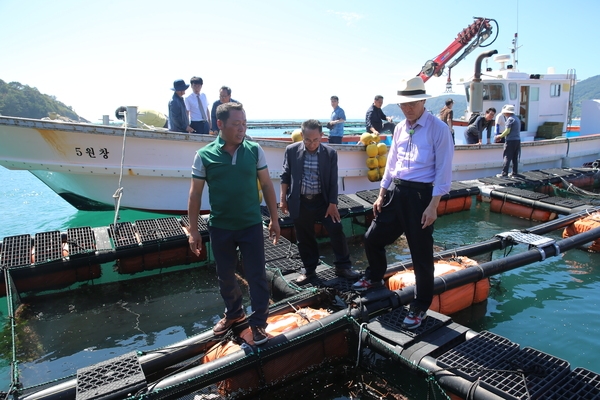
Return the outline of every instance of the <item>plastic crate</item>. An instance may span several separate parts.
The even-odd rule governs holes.
[[[456,374],[464,377],[471,381],[481,374],[486,370],[491,369],[504,360],[516,353],[519,349],[519,345],[503,337],[494,334],[488,331],[484,331],[479,334],[441,355],[436,361],[438,365],[447,369]]]
[[[559,382],[540,396],[540,399],[551,400],[585,400],[600,399],[600,375],[596,373],[580,367],[571,372]]]
[[[506,399],[524,400],[531,398],[535,399],[569,373],[570,367],[568,362],[532,348],[527,347],[495,366],[494,370],[482,373],[480,377],[480,385]]]

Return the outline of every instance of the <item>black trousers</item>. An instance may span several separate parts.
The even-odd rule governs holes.
[[[508,175],[508,171],[511,163],[512,163],[512,174],[518,174],[518,162],[520,155],[520,140],[507,140],[504,144],[503,158],[503,162],[502,175]]]
[[[194,133],[201,134],[209,134],[210,127],[208,123],[209,122],[204,120],[202,121],[192,121],[191,120],[190,125],[196,132]]]
[[[412,304],[422,310],[427,310],[431,304],[433,298],[434,276],[433,243],[433,225],[422,229],[421,218],[423,213],[431,201],[432,195],[432,188],[417,188],[396,185],[394,189],[387,192],[386,203],[379,214],[372,222],[364,237],[365,251],[369,265],[366,270],[365,277],[373,281],[379,281],[383,278],[387,269],[387,260],[385,246],[392,244],[400,235],[405,234],[410,250],[416,281],[415,299]]]
[[[336,268],[351,268],[351,264],[348,246],[341,222],[336,224],[331,217],[324,218],[328,205],[322,196],[318,196],[314,199],[309,201],[301,199],[299,214],[298,218],[294,219],[294,224],[298,246],[299,253],[305,269],[309,273],[314,272],[320,261],[318,245],[315,235],[314,225],[316,221],[320,221],[325,227],[329,235],[333,252],[335,257],[334,264]]]

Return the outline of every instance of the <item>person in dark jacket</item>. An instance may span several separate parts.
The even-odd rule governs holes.
[[[494,124],[494,120],[496,112],[496,108],[489,108],[485,113],[485,115],[481,115],[477,117],[473,123],[468,126],[464,134],[466,144],[482,144],[482,135],[484,130],[487,130],[488,141],[491,135],[491,129]]]
[[[392,122],[392,118],[385,115],[381,108],[383,103],[383,96],[378,95],[374,97],[374,102],[368,110],[367,110],[365,122],[366,122],[366,131],[370,133],[377,134],[386,131],[393,132],[396,125]],[[387,121],[384,125],[383,121]]]
[[[287,146],[284,156],[283,169],[281,176],[280,208],[285,213],[289,212],[294,224],[299,251],[304,267],[304,273],[295,281],[299,284],[303,284],[316,277],[316,269],[320,261],[318,246],[315,236],[314,225],[316,220],[322,222],[331,238],[331,244],[335,257],[335,272],[337,276],[352,279],[361,276],[352,269],[347,241],[344,234],[338,207],[338,162],[337,152],[331,147],[321,142],[323,135],[321,122],[312,119],[303,122],[301,126],[303,140]]]
[[[169,116],[168,126],[170,131],[188,133],[194,132],[194,129],[190,126],[188,114],[183,97],[183,96],[189,87],[182,78],[178,80],[174,81],[172,90],[175,92],[168,104]]]

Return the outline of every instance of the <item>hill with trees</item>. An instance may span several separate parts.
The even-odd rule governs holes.
[[[76,121],[89,122],[81,117],[70,107],[57,100],[56,97],[40,93],[37,88],[15,82],[6,83],[0,79],[0,115],[27,118],[39,119],[44,117],[48,117],[48,113],[53,112],[59,115]]]
[[[441,110],[445,105],[445,101],[449,98],[453,99],[454,103],[453,109],[454,113],[454,119],[458,119],[465,114],[467,107],[466,96],[453,93],[449,93],[436,97],[427,99],[425,106],[427,110],[437,116]],[[397,104],[389,104],[382,108],[383,112],[388,116],[393,116],[395,120],[401,120],[405,118],[404,115]]]
[[[583,100],[600,99],[600,75],[596,75],[598,76],[591,77],[582,81],[578,82],[575,86],[573,104],[573,118],[581,118],[581,104]]]

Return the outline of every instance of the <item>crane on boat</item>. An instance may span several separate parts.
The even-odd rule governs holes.
[[[426,62],[418,75],[425,82],[433,76],[440,77],[444,71],[446,64],[448,69],[448,76],[446,86],[446,92],[452,92],[451,73],[451,69],[478,47],[487,47],[494,43],[498,35],[499,27],[496,20],[482,17],[474,17],[475,21],[466,28],[461,31],[449,46],[436,57]],[[494,34],[493,25],[496,29],[494,38],[488,44],[483,44]],[[459,56],[453,59],[463,48],[464,50]]]

